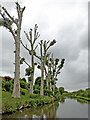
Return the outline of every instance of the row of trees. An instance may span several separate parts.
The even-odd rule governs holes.
[[[60,74],[60,70],[61,70],[64,64],[65,59],[61,59],[61,63],[58,58],[54,59],[53,53],[48,52],[48,51],[56,42],[56,40],[48,41],[41,40],[38,45],[35,45],[40,35],[38,31],[37,32],[38,27],[36,23],[34,29],[34,36],[33,35],[33,30],[31,29],[30,28],[29,34],[24,31],[24,32],[29,43],[30,49],[24,44],[20,37],[21,27],[22,20],[24,9],[25,11],[25,7],[21,8],[17,1],[16,6],[18,17],[16,19],[12,17],[11,16],[6,9],[7,8],[1,7],[0,13],[2,17],[0,20],[0,26],[4,26],[6,28],[11,32],[13,37],[15,41],[15,52],[14,50],[15,56],[15,72],[14,85],[12,97],[20,97],[20,81],[19,83],[20,75],[20,64],[26,63],[28,66],[28,68],[26,68],[26,76],[28,76],[28,80],[30,81],[30,94],[33,94],[34,76],[35,70],[35,66],[36,64],[37,68],[41,70],[41,80],[40,95],[44,95],[43,89],[44,87],[44,80],[46,80],[47,89],[53,90],[54,91],[57,79],[58,74]],[[26,51],[27,50],[31,58],[31,64],[27,63],[26,59],[23,57],[24,58],[20,58],[20,42]],[[36,53],[36,50],[39,46],[40,54],[40,55]],[[16,31],[14,28],[13,30],[12,24],[15,24],[17,28]],[[38,62],[35,61],[35,56],[38,60]]]

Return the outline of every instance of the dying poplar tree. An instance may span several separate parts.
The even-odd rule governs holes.
[[[29,53],[31,57],[31,67],[30,64],[27,63],[24,58],[21,59],[21,63],[24,61],[28,66],[29,68],[26,69],[26,75],[29,76],[30,86],[30,94],[33,94],[33,89],[34,75],[35,67],[36,63],[34,63],[34,56],[36,56],[36,52],[35,51],[38,46],[38,45],[35,47],[34,48],[36,40],[38,39],[40,35],[38,31],[37,33],[37,28],[38,28],[37,24],[35,24],[34,31],[34,39],[32,33],[32,29],[30,29],[29,34],[28,36],[28,32],[27,34],[24,30],[25,36],[26,34],[27,40],[28,40],[30,45],[30,50],[27,46],[26,44],[26,47],[22,41],[21,42],[21,43],[23,46]]]
[[[9,31],[12,35],[15,42],[15,52],[14,50],[15,56],[15,73],[14,77],[15,75],[14,81],[14,85],[12,97],[16,97],[20,98],[20,84],[19,80],[20,76],[20,38],[21,28],[23,13],[25,9],[25,7],[21,8],[19,4],[18,3],[17,1],[16,3],[16,7],[18,16],[19,17],[15,19],[15,18],[11,16],[9,12],[8,12],[6,8],[2,7],[1,6],[0,13],[0,14],[2,18],[0,20],[0,26],[2,26],[9,30]],[[13,29],[12,24],[15,24],[16,25],[16,29],[17,30]]]

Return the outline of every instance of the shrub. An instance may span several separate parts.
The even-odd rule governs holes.
[[[56,100],[60,99],[61,96],[59,92],[55,95]]]
[[[2,80],[2,88],[5,88],[5,82],[6,81]]]
[[[27,87],[26,83],[24,81],[20,81],[20,87],[26,89]]]
[[[7,76],[4,77],[6,81],[8,81],[12,79],[11,77]]]
[[[61,87],[59,89],[61,96],[64,92],[64,89],[65,88]]]
[[[22,81],[26,82],[26,79],[25,78],[21,78],[20,81]]]
[[[6,81],[8,82],[5,82],[5,87],[6,91],[10,91],[10,86],[11,86],[10,82]]]
[[[32,94],[31,93],[30,98],[40,98],[40,94]]]
[[[1,88],[3,89],[1,90],[6,92],[6,89],[5,88]]]
[[[40,94],[40,90],[36,89],[34,91],[35,94]]]
[[[38,85],[34,85],[34,89],[36,89],[40,90],[40,86]]]
[[[20,91],[22,95],[25,95],[28,91],[26,89],[20,88]]]
[[[53,95],[53,92],[52,91],[48,89],[44,89],[44,95],[49,95],[47,96]]]
[[[37,106],[36,101],[35,99],[31,99],[29,102],[30,105],[34,107],[36,107]]]
[[[54,91],[55,96],[59,91],[57,87],[56,87]]]

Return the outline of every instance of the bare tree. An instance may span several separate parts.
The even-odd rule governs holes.
[[[26,75],[31,76],[29,78],[30,79],[30,94],[33,94],[34,71],[35,71],[35,63],[34,63],[34,56],[36,56],[36,52],[35,51],[38,46],[38,45],[36,47],[34,47],[36,40],[39,38],[40,35],[39,32],[37,32],[37,28],[39,27],[37,25],[36,23],[34,28],[34,40],[32,36],[32,29],[30,29],[30,31],[29,31],[29,35],[24,31],[25,34],[26,35],[27,39],[29,41],[30,47],[31,49],[27,48],[27,45],[25,46],[24,43],[21,41],[21,43],[25,49],[29,52],[30,55],[31,55],[31,68],[30,65],[25,61],[25,59],[20,59],[23,60],[29,66],[29,69],[26,69],[27,71],[28,72]],[[28,73],[30,73],[28,74]],[[31,78],[31,79],[30,78]]]
[[[18,17],[17,19],[13,19],[15,18],[11,16],[9,12],[8,12],[6,8],[2,7],[1,6],[0,14],[2,17],[2,19],[0,21],[0,26],[3,26],[9,30],[13,37],[15,42],[15,52],[14,50],[15,56],[15,72],[14,85],[12,97],[16,97],[20,98],[20,84],[19,80],[20,76],[20,37],[21,27],[22,21],[23,13],[25,9],[25,7],[21,8],[19,4],[17,3],[19,2],[16,2],[16,6]],[[13,22],[16,26],[16,31],[15,29],[13,30],[12,26]]]

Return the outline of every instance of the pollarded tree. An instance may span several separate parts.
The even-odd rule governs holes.
[[[25,9],[25,7],[21,8],[21,6],[17,3],[19,2],[16,2],[16,6],[18,17],[19,18],[13,19],[15,18],[11,16],[9,12],[8,12],[6,8],[2,7],[1,6],[0,13],[0,14],[2,18],[0,20],[0,26],[2,26],[9,30],[9,31],[12,35],[14,39],[15,43],[15,52],[14,50],[15,56],[15,72],[14,85],[12,97],[18,97],[19,99],[20,95],[20,84],[19,80],[20,76],[20,36],[21,28],[23,13]],[[13,29],[12,24],[15,24],[16,25],[16,29],[17,30]]]
[[[47,70],[45,67],[46,74],[47,78],[46,76],[47,85],[47,89],[53,90],[54,91],[56,83],[56,81],[58,80],[57,77],[59,73],[60,75],[60,70],[61,70],[64,64],[65,59],[62,59],[60,64],[59,65],[59,60],[57,57],[55,60],[52,53],[51,58],[49,53],[47,60],[46,61],[46,65],[48,68]]]
[[[46,72],[45,63],[46,65],[48,51],[50,47],[54,45],[56,42],[56,40],[50,41],[52,42],[48,41],[48,42],[41,40],[39,44],[40,44],[40,52],[41,54],[39,58],[40,58],[40,63],[41,61],[40,65],[41,73],[41,82],[40,95],[44,95],[43,89],[44,87],[44,72]],[[43,51],[44,51],[44,52],[43,53]]]
[[[34,39],[32,33],[32,29],[30,29],[29,34],[24,31],[25,35],[26,35],[27,39],[28,40],[30,45],[30,50],[27,46],[26,44],[26,47],[22,41],[21,42],[21,43],[23,46],[29,53],[31,57],[31,67],[30,64],[28,64],[25,60],[25,58],[22,58],[20,62],[21,62],[22,65],[23,61],[27,64],[29,68],[26,69],[26,75],[29,76],[30,84],[30,94],[33,94],[33,87],[34,77],[35,65],[36,65],[38,64],[34,62],[34,56],[36,56],[36,52],[35,51],[38,46],[38,45],[35,47],[34,48],[35,44],[36,41],[40,35],[38,31],[37,33],[37,28],[38,28],[37,24],[35,24],[34,31]]]
[[[58,80],[57,76],[58,78],[58,75],[62,72],[60,71],[63,67],[65,59],[61,59],[61,63],[60,63],[58,58],[57,58],[54,60],[53,56],[51,59],[52,66],[52,70],[51,81],[53,89],[54,91],[56,82]]]

